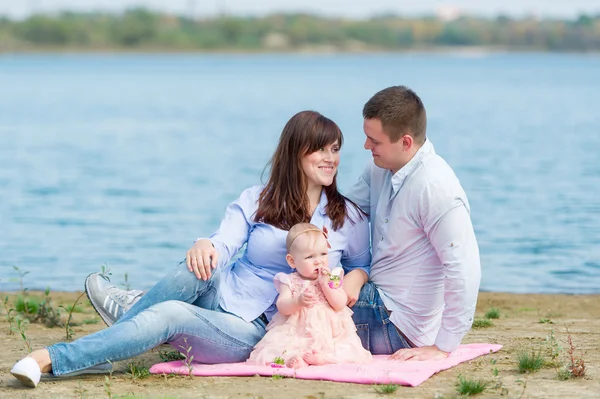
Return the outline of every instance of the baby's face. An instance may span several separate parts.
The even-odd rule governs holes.
[[[322,268],[328,269],[328,249],[327,242],[323,234],[316,232],[311,232],[300,235],[294,242],[289,254],[293,257],[296,270],[302,276],[309,279],[316,279],[319,274],[319,270]]]

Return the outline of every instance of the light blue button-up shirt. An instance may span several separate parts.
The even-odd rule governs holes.
[[[386,306],[392,312],[391,321],[417,346],[435,345],[443,351],[454,351],[471,326],[476,304],[481,275],[479,252],[470,217],[470,210],[466,195],[450,166],[435,153],[432,143],[427,140],[410,161],[394,174],[373,164],[369,165],[347,196],[370,214],[372,234],[372,264],[370,280],[375,283]]]
[[[240,317],[249,322],[257,318],[264,312],[269,320],[276,311],[274,303],[278,294],[274,285],[273,278],[278,272],[289,273],[293,271],[286,261],[286,241],[287,231],[276,228],[268,224],[255,222],[254,218],[258,205],[259,196],[264,186],[254,186],[243,191],[238,199],[231,203],[227,208],[219,229],[209,238],[219,254],[217,267],[221,268],[220,304],[223,309]],[[331,221],[326,214],[327,198],[324,192],[310,222],[319,227],[325,226],[329,231],[328,240],[331,246],[328,257],[330,268],[340,264],[344,267],[346,273],[355,268],[359,268],[369,274],[371,260],[368,219],[364,216],[349,202],[347,206],[349,219],[337,231],[333,230]],[[246,245],[241,257],[229,265],[230,260]]]

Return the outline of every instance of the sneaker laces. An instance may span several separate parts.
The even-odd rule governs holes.
[[[107,294],[111,297],[115,297],[123,303],[130,303],[138,296],[143,292],[138,290],[127,291],[114,286],[107,289]]]

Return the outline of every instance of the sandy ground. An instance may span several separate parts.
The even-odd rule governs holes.
[[[499,293],[480,293],[476,316],[481,317],[492,307],[498,308],[501,314],[491,327],[474,329],[466,336],[463,343],[487,342],[503,344],[503,349],[497,353],[481,357],[437,374],[417,388],[401,387],[393,393],[385,395],[377,393],[376,386],[290,379],[275,379],[268,377],[253,377],[211,378],[179,376],[152,376],[135,379],[125,371],[131,361],[116,363],[117,370],[107,382],[105,376],[82,376],[70,379],[45,377],[36,390],[23,387],[8,373],[13,364],[27,353],[27,347],[19,334],[10,334],[5,309],[0,310],[0,398],[79,398],[83,397],[190,398],[302,398],[308,399],[397,397],[410,398],[452,398],[458,396],[456,386],[459,376],[488,382],[488,388],[478,397],[541,398],[600,398],[600,371],[598,365],[600,357],[600,295],[579,296],[567,295],[522,295]],[[568,349],[567,328],[576,348],[575,355],[585,360],[586,377],[559,380],[555,369],[548,365],[535,373],[524,374],[518,373],[517,354],[523,350],[541,351],[548,363],[552,359],[547,337],[553,332],[557,344]],[[27,327],[26,335],[34,349],[65,340],[65,329],[60,327],[48,328],[38,323],[32,323]],[[73,328],[76,338],[105,327],[85,299],[73,317],[76,322],[88,321]],[[158,350],[171,351],[170,347],[163,346],[132,360],[138,364],[149,366],[160,361]],[[50,293],[55,306],[73,304],[78,293]],[[15,295],[10,295],[9,304],[14,304]],[[564,349],[558,358],[566,360]],[[33,296],[43,293],[29,293]]]

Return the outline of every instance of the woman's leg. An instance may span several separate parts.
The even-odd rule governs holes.
[[[215,269],[208,280],[205,281],[197,279],[195,275],[188,270],[184,259],[174,268],[169,270],[167,274],[135,303],[131,308],[117,320],[117,323],[130,319],[146,309],[156,304],[171,300],[179,301],[195,305],[210,310],[215,310],[219,305],[219,296],[218,289],[220,277],[220,269]]]
[[[94,308],[109,327],[122,318],[125,312],[129,318],[155,304],[169,300],[178,300],[208,309],[216,309],[219,301],[218,290],[220,275],[220,269],[214,270],[209,280],[205,281],[197,279],[194,274],[189,271],[184,260],[175,267],[168,270],[165,276],[145,294],[138,290],[126,291],[115,286],[106,281],[99,273],[92,273],[86,280],[86,293]]]
[[[128,315],[113,326],[69,343],[61,343],[47,347],[51,359],[52,373],[58,376],[87,368],[108,361],[118,361],[139,355],[167,341],[177,349],[184,352],[191,348],[189,353],[194,356],[194,361],[202,363],[221,363],[238,362],[246,360],[257,342],[261,339],[265,332],[264,323],[258,319],[250,323],[221,309],[209,310],[178,301],[166,301],[153,306],[133,316]]]

